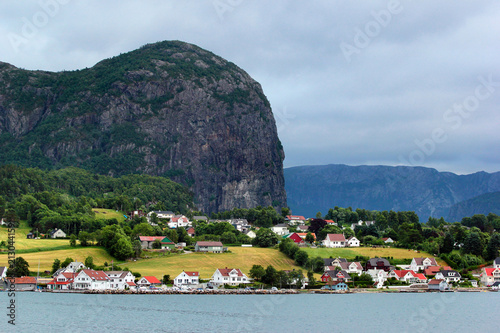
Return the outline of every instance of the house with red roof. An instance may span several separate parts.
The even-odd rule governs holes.
[[[250,283],[249,278],[243,273],[242,273],[240,269],[234,268],[230,268],[226,268],[220,269],[220,268],[215,271],[210,281],[211,284],[218,286],[225,284],[235,286],[241,284],[245,284]]]
[[[500,282],[500,268],[496,268],[492,267],[494,268],[483,268],[480,275],[480,280],[483,286],[491,286],[496,282]]]
[[[291,226],[298,225],[304,225],[306,220],[304,216],[292,215],[288,215],[285,217],[285,221]]]
[[[76,273],[63,271],[54,277],[52,281],[47,284],[47,288],[53,290],[65,290],[72,289],[73,287],[74,278],[76,277]]]
[[[160,241],[162,250],[163,249],[171,249],[175,248],[175,243],[171,241],[168,237],[162,236],[139,236],[139,241],[140,239],[142,249],[152,249],[153,244],[156,240]]]
[[[105,290],[110,289],[110,283],[111,279],[108,276],[104,271],[97,271],[89,269],[83,269],[78,273],[74,279],[73,284],[72,282],[73,289],[88,290]]]
[[[325,240],[323,240],[322,244],[326,247],[332,248],[336,248],[345,247],[346,245],[346,240],[343,234],[327,234]]]
[[[288,235],[284,236],[284,238],[289,238],[293,240],[296,244],[300,245],[304,245],[305,243],[304,239],[297,233],[296,234],[295,232]]]
[[[396,276],[396,280],[403,281],[409,283],[423,283],[427,282],[427,281],[426,277],[422,274],[416,273],[412,270],[395,270],[393,271]]]
[[[162,283],[156,277],[152,276],[144,276],[136,283],[138,287],[144,287],[149,288],[156,287],[160,287]]]
[[[194,227],[190,227],[187,231],[187,233],[190,237],[194,237],[195,235],[195,229]]]
[[[179,286],[183,286],[198,285],[199,283],[199,272],[195,271],[184,271],[178,275],[174,280],[174,285]]]
[[[11,289],[11,283],[14,283],[13,289],[17,291],[35,291],[37,287],[37,281],[35,277],[27,276],[23,276],[25,277],[7,278],[5,280],[6,288]]]
[[[168,224],[169,228],[174,229],[181,227],[190,227],[191,225],[191,223],[187,217],[183,215],[176,215],[171,218],[169,223]]]
[[[390,243],[394,243],[394,239],[393,241],[390,237],[386,237],[381,239],[384,243],[388,244]]]

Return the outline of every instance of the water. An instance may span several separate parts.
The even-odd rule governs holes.
[[[235,332],[337,332],[341,331],[356,332],[452,332],[495,331],[500,305],[500,293],[442,293],[404,294],[290,295],[100,295],[33,293],[16,293],[16,326],[8,325],[7,308],[9,300],[5,291],[0,296],[0,306],[3,310],[0,322],[0,332],[202,332],[230,331]]]

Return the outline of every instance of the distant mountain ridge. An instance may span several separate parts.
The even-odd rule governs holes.
[[[333,164],[318,166],[299,166],[284,169],[285,181],[285,188],[287,192],[288,204],[294,214],[313,216],[320,210],[324,215],[329,208],[336,206],[343,207],[361,208],[375,210],[415,211],[423,222],[427,221],[429,216],[457,220],[468,215],[470,211],[476,211],[470,205],[468,209],[458,210],[454,207],[450,216],[450,211],[453,206],[462,202],[487,193],[500,191],[500,172],[491,173],[479,172],[467,175],[459,175],[449,172],[440,172],[432,168],[401,166],[353,166]]]

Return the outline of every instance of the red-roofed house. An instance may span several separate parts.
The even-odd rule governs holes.
[[[298,236],[304,240],[305,240],[306,237],[308,233],[297,233]],[[314,238],[314,240],[316,240],[316,236],[315,233],[311,233]]]
[[[293,233],[285,237],[288,238],[292,239],[295,243],[300,245],[305,243],[304,239],[297,233]]]
[[[327,234],[327,235],[324,241],[323,239],[323,244],[325,247],[334,248],[345,247],[346,244],[346,240],[343,234]]]
[[[110,289],[110,279],[106,273],[102,271],[97,271],[89,269],[83,269],[78,273],[74,279],[73,286],[74,289],[99,290],[103,290]]]
[[[191,223],[187,217],[183,215],[176,215],[174,216],[173,216],[168,224],[169,228],[189,227],[191,226]]]
[[[406,282],[411,283],[425,283],[427,280],[423,274],[418,274],[416,273],[412,270],[394,270],[393,272],[395,273],[396,277],[397,280]]]
[[[485,286],[490,286],[494,284],[496,282],[500,282],[500,268],[483,268],[481,273],[480,275],[480,279],[481,283]]]
[[[194,227],[190,227],[187,231],[187,233],[190,237],[194,237],[195,235],[195,229]]]
[[[152,276],[144,276],[136,283],[138,287],[144,287],[148,288],[153,287],[160,287],[162,283],[156,277]]]
[[[8,278],[5,279],[5,283],[7,284],[7,288],[11,289],[10,288],[10,284],[13,282],[15,285],[13,289],[17,291],[32,291],[36,290],[37,286],[37,281],[35,277],[27,276],[24,277]]]
[[[225,268],[223,269],[217,269],[214,273],[210,281],[213,285],[221,285],[226,284],[235,286],[235,285],[251,283],[246,275],[242,273],[240,269],[231,269]]]
[[[76,273],[66,272],[62,272],[55,276],[53,280],[47,284],[47,288],[49,289],[56,290],[65,290],[72,289],[72,284],[73,284]]]
[[[189,271],[184,271],[178,275],[174,280],[174,285],[178,286],[187,285],[198,285],[199,283],[199,272]]]
[[[285,217],[285,219],[289,225],[304,225],[306,220],[304,216],[289,215]]]

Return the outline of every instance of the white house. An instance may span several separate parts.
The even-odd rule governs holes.
[[[394,243],[394,239],[393,241],[390,237],[385,237],[387,238],[382,238],[382,241],[387,244]]]
[[[51,238],[64,238],[66,237],[66,233],[61,230],[56,228],[56,229],[51,232],[50,235]]]
[[[483,286],[490,286],[494,284],[496,282],[500,282],[500,268],[483,268],[481,273],[480,276],[480,280]]]
[[[493,264],[493,268],[500,268],[500,257],[499,257],[495,259]]]
[[[110,278],[102,271],[98,271],[87,269],[83,269],[78,273],[74,279],[73,285],[74,289],[99,290],[103,290],[110,289]]]
[[[427,281],[424,275],[416,273],[412,270],[395,270],[393,271],[396,275],[397,280],[406,282],[411,283],[424,283]]]
[[[248,278],[244,273],[242,273],[240,269],[231,269],[225,268],[223,269],[217,269],[214,273],[210,281],[213,285],[221,285],[226,284],[235,286],[235,285],[251,283]]]
[[[304,216],[290,215],[289,215],[285,217],[285,219],[289,225],[293,226],[294,225],[304,225],[306,220]]]
[[[72,273],[76,273],[77,271],[81,269],[85,269],[86,268],[84,264],[80,262],[71,262],[65,269],[64,267],[64,272]]]
[[[442,291],[450,289],[448,284],[445,280],[433,279],[429,281],[428,285],[428,289],[431,290],[437,290]]]
[[[363,268],[360,262],[343,262],[339,263],[339,265],[342,269],[346,271],[350,274],[352,273],[356,273],[359,275],[363,273]]]
[[[360,241],[354,236],[347,239],[347,246],[352,247],[359,247],[360,245]]]
[[[432,266],[438,266],[436,261],[435,258],[413,258],[411,263],[409,268],[415,272],[422,271]]]
[[[256,233],[252,230],[251,230],[247,232],[246,235],[251,238],[252,238],[252,239],[256,237]]]
[[[133,289],[136,287],[135,280],[135,276],[129,271],[105,271],[106,275],[109,277],[110,281],[110,288],[116,290]]]
[[[188,272],[184,271],[178,275],[174,280],[174,285],[178,286],[187,285],[198,285],[199,283],[199,272],[192,272],[194,271]]]
[[[192,224],[191,223],[187,217],[183,215],[176,215],[171,218],[169,224],[168,222],[168,227],[172,229],[173,229],[181,227],[191,227]]]
[[[343,234],[327,234],[326,238],[322,242],[325,247],[334,248],[345,247],[346,243],[346,240]]]
[[[288,234],[289,232],[286,224],[277,224],[271,228],[272,231],[279,236],[283,236]]]
[[[147,287],[145,288],[153,287],[157,287],[161,286],[161,281],[159,281],[156,277],[152,276],[144,276],[136,283],[138,287]]]
[[[65,290],[72,289],[73,285],[74,279],[76,275],[75,273],[61,271],[55,276],[54,276],[53,280],[47,284],[47,288],[49,289],[56,290]]]
[[[170,218],[174,217],[174,213],[171,211],[152,211],[147,214],[149,220],[151,216],[154,212],[156,214],[158,218],[163,219],[172,219]]]
[[[435,278],[436,279],[441,279],[445,280],[448,284],[455,282],[459,282],[461,278],[461,275],[457,272],[453,270],[443,270],[436,273]]]

